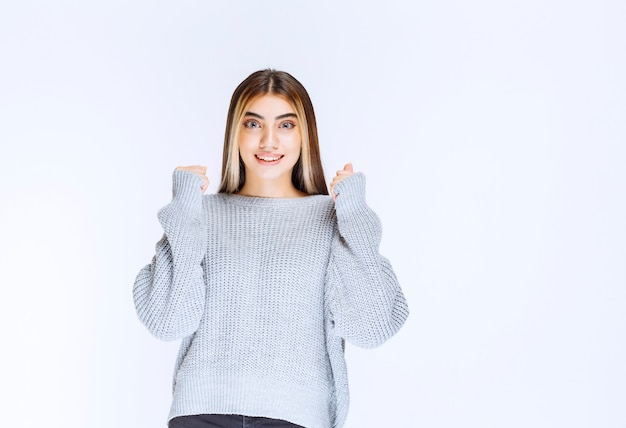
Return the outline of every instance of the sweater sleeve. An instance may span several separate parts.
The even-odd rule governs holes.
[[[164,230],[164,235],[156,245],[156,253],[151,262],[140,271],[134,283],[133,294],[136,311],[140,320],[155,337],[164,340],[176,340],[187,336],[195,332],[203,315],[205,303],[205,284],[201,265],[206,252],[206,227],[202,205],[202,195],[200,189],[202,182],[200,178],[187,171],[173,171],[173,197],[171,202],[159,211],[158,218]]]
[[[356,173],[335,185],[336,201],[337,230],[333,239],[330,261],[327,274],[327,296],[333,327],[337,335],[358,346],[368,348],[379,346],[396,333],[404,323],[408,315],[408,306],[390,262],[379,254],[382,228],[378,217],[367,205],[365,199],[365,176],[361,173]]]

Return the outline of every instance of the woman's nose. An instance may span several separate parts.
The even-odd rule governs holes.
[[[261,137],[260,144],[260,148],[265,150],[270,149],[276,149],[278,145],[276,138],[275,131],[270,128],[266,128],[263,133]]]

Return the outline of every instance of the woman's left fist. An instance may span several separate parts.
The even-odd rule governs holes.
[[[337,183],[341,182],[341,181],[350,176],[354,173],[352,163],[347,163],[342,170],[338,170],[335,177],[333,179],[330,184],[330,191],[334,201],[337,196],[333,190]]]

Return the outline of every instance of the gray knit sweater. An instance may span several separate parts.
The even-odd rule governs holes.
[[[290,199],[250,197],[233,194],[200,195],[201,178],[185,171],[175,171],[173,178],[173,200],[157,214],[164,231],[152,262],[140,271],[134,284],[134,299],[138,317],[152,334],[163,340],[183,339],[174,371],[172,407],[168,418],[184,415],[217,413],[267,417],[286,420],[308,428],[342,427],[345,421],[348,407],[348,382],[344,351],[344,339],[360,347],[377,347],[399,330],[408,315],[408,307],[389,262],[378,253],[381,231],[379,219],[365,202],[365,177],[359,172],[336,185],[337,201],[324,194]]]

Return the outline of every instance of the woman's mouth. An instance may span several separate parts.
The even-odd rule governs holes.
[[[275,154],[261,155],[258,154],[254,156],[263,163],[273,163],[278,161],[284,157],[284,155],[277,155]]]

